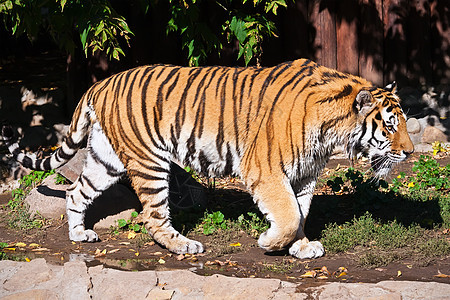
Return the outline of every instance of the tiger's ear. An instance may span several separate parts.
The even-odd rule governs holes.
[[[354,103],[354,107],[355,107],[359,114],[365,114],[372,105],[372,94],[367,90],[362,89],[364,90],[359,91],[357,95]]]
[[[396,93],[397,91],[397,84],[394,80],[393,82],[387,85],[386,84],[385,90],[390,91],[388,92]]]

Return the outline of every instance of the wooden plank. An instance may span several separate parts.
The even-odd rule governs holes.
[[[359,44],[359,75],[367,79],[378,86],[383,86],[383,45],[384,41],[383,32],[383,9],[382,0],[370,0],[361,0],[360,7]]]
[[[384,51],[384,84],[387,84],[395,80],[400,86],[408,85],[407,67],[407,57],[406,38],[404,30],[404,24],[405,20],[403,16],[407,7],[403,1],[404,0],[384,0],[383,7],[383,15],[385,36]]]
[[[327,6],[323,5],[323,1],[319,0],[314,0],[310,2],[309,13],[309,19],[316,32],[314,40],[315,58],[317,63],[332,68],[337,68],[336,51],[337,42],[336,41],[336,35],[335,18],[334,7],[335,9],[334,1],[328,1]]]
[[[430,45],[431,49],[431,53],[433,84],[441,84],[446,85],[450,84],[450,28],[448,25],[449,18],[447,14],[449,9],[447,0],[442,0],[438,1],[432,1],[430,6],[431,22],[431,41]]]
[[[283,40],[283,43],[285,54],[287,60],[292,60],[300,58],[310,58],[315,59],[314,54],[315,56],[313,44],[309,42],[311,33],[309,26],[308,5],[307,1],[297,1],[296,3],[288,2],[288,7],[285,11],[285,15],[283,16],[284,9],[279,12],[282,25],[282,33],[279,38]]]
[[[432,77],[431,73],[430,32],[430,14],[428,0],[414,0],[411,4],[410,12],[407,19],[407,37],[408,65],[407,63],[409,83],[415,86],[418,84],[421,85],[425,85],[430,82]]]
[[[359,70],[358,69],[358,42],[357,23],[359,15],[358,7],[353,0],[340,0],[337,5],[337,20],[336,25],[337,47],[337,69],[346,72],[357,75]]]

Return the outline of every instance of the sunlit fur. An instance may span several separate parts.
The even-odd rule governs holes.
[[[50,158],[40,159],[23,154],[13,142],[7,130],[2,131],[14,157],[26,166],[37,169],[52,169],[71,159],[87,135],[89,152],[84,170],[67,195],[67,210],[69,222],[69,235],[72,240],[95,241],[99,237],[91,230],[86,230],[83,223],[85,210],[100,193],[127,174],[143,205],[142,220],[156,241],[176,253],[195,253],[204,251],[202,243],[185,238],[171,226],[168,204],[168,183],[171,160],[177,159],[197,171],[210,176],[236,175],[241,177],[261,211],[271,223],[271,228],[260,236],[258,245],[269,251],[278,250],[288,246],[291,255],[301,258],[314,258],[325,254],[322,245],[317,241],[309,242],[303,231],[317,178],[337,145],[344,145],[351,156],[361,154],[370,157],[374,169],[379,176],[385,175],[393,164],[403,160],[413,147],[406,130],[406,121],[397,96],[388,90],[373,87],[371,83],[361,78],[320,66],[309,60],[302,59],[268,68],[241,68],[215,67],[190,68],[164,65],[144,66],[115,75],[92,86],[82,98],[74,114],[69,133],[61,147]]]

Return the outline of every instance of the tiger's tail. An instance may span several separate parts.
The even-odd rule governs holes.
[[[36,153],[26,153],[21,150],[18,142],[15,138],[13,129],[9,126],[2,126],[2,131],[1,133],[4,141],[14,159],[27,168],[35,170],[51,170],[62,166],[68,162],[76,153],[83,143],[88,133],[91,122],[89,111],[90,109],[87,102],[88,102],[85,95],[80,101],[74,113],[69,131],[58,149],[49,156],[42,158],[37,158]]]

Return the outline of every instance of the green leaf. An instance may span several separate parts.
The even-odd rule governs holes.
[[[127,226],[127,221],[123,219],[119,219],[118,221],[117,219],[118,226],[119,228],[123,228],[123,227]]]
[[[139,232],[141,228],[140,225],[136,224],[134,224],[130,226],[132,228],[129,228],[135,232]]]
[[[102,21],[101,20],[95,31],[94,35],[97,36],[101,33],[104,27],[104,22]]]
[[[138,216],[138,212],[134,211],[131,213],[131,217],[136,218]]]
[[[87,38],[89,31],[88,27],[87,29],[86,27],[80,35],[81,42],[84,49],[85,48],[86,50],[86,44]]]
[[[244,43],[247,36],[246,24],[242,19],[238,19],[235,15],[232,19],[232,20],[230,23],[230,28],[231,32],[235,35],[238,41],[243,44]]]
[[[67,0],[61,0],[60,4],[61,6],[61,11],[62,13],[66,4]]]

